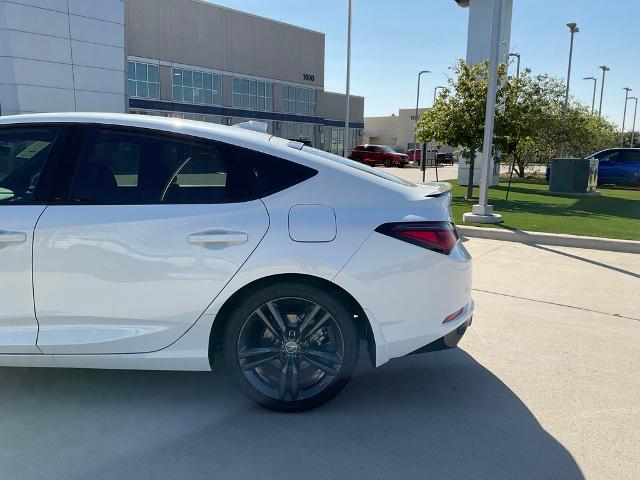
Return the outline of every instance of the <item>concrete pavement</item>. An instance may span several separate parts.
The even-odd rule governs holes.
[[[475,296],[478,312],[459,349],[398,359],[376,370],[363,364],[346,390],[326,407],[302,414],[275,414],[253,406],[229,386],[224,374],[0,368],[0,479],[118,479],[122,478],[257,479],[346,478],[391,479],[628,479],[640,478],[640,313],[640,258],[629,254],[554,247],[539,247],[473,238],[465,243],[475,258]]]

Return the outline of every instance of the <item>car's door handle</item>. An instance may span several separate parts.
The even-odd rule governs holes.
[[[209,231],[205,231],[191,234],[187,236],[187,242],[191,244],[198,245],[218,244],[223,245],[233,245],[245,243],[247,242],[249,237],[248,233],[243,232],[220,230],[213,230]]]
[[[7,243],[21,243],[25,242],[27,238],[27,234],[24,232],[15,232],[0,230],[0,244]]]

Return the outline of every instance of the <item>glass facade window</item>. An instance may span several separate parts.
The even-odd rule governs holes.
[[[217,74],[179,68],[172,68],[172,100],[180,102],[193,103],[211,105],[221,105],[222,101],[221,88],[221,76]]]
[[[263,111],[273,111],[273,84],[269,82],[237,78],[233,78],[232,95],[233,108],[249,109]]]
[[[341,156],[343,155],[344,139],[344,128],[340,127],[324,127],[324,149],[329,152]],[[357,144],[357,139],[358,129],[350,128],[349,141],[347,152],[347,156]]]
[[[304,115],[315,115],[316,107],[316,90],[307,88],[290,86],[283,86],[283,112],[288,113]]]
[[[214,115],[191,113],[177,112],[173,112],[149,110],[133,109],[129,111],[130,114],[145,115],[157,116],[175,118],[181,118],[186,119],[206,122],[211,123],[222,124],[222,117]]]
[[[267,133],[273,134],[273,121],[271,120],[260,119],[241,117],[231,117],[231,125],[236,125],[240,123],[246,122],[252,120],[257,121],[268,124]]]
[[[144,63],[133,61],[128,61],[127,91],[130,97],[159,99],[159,69],[158,65]]]
[[[302,140],[311,142],[313,145],[314,141],[314,124],[308,124],[292,122],[281,122],[280,136],[287,139],[292,140]]]

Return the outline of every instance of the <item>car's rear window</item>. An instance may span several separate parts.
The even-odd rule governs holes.
[[[327,152],[310,147],[305,146],[302,151],[330,160],[334,161],[341,164],[376,176],[383,179],[399,184],[412,187],[416,187],[416,184],[405,180],[377,169],[343,157]]]

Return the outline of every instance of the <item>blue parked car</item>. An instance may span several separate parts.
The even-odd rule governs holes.
[[[590,155],[586,158],[596,158],[599,160],[598,175],[598,185],[603,185],[610,184],[624,186],[635,186],[640,187],[640,148],[612,148],[600,151]],[[546,178],[549,182],[550,174],[550,166],[548,165],[546,171]]]

